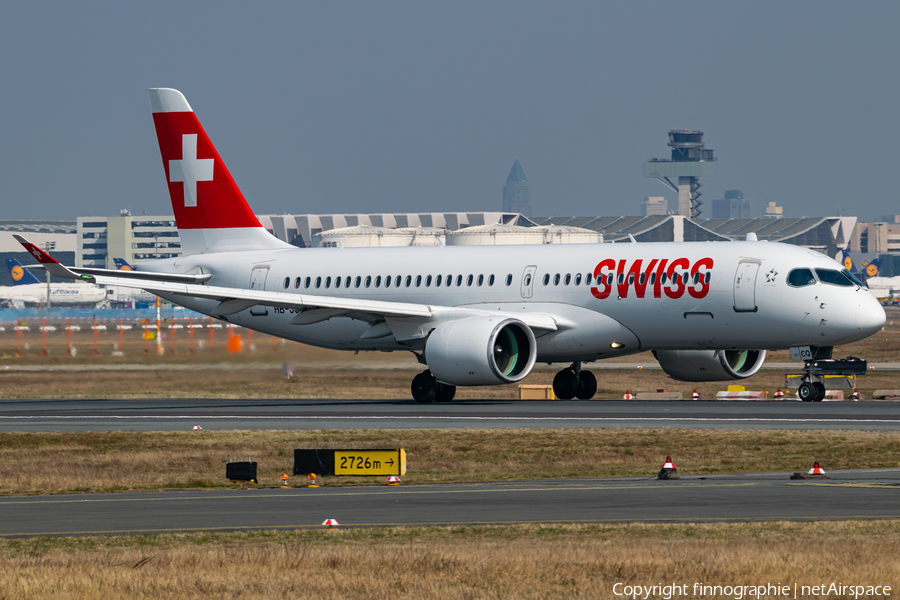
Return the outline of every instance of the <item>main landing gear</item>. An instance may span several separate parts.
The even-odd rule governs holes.
[[[581,361],[576,361],[569,367],[558,372],[554,378],[553,383],[553,391],[556,398],[563,400],[569,400],[573,398],[577,398],[583,400],[588,400],[592,398],[596,392],[597,388],[597,382],[595,377],[591,371],[581,369]]]
[[[415,376],[411,384],[411,390],[414,400],[419,403],[429,403],[433,401],[442,402],[449,402],[453,400],[456,391],[456,387],[438,382],[429,370],[426,370]]]

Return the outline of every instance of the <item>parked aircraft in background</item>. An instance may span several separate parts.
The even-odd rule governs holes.
[[[143,288],[187,308],[262,332],[318,346],[348,350],[412,351],[427,369],[412,379],[411,392],[417,402],[451,401],[457,385],[498,385],[522,381],[537,362],[566,364],[555,376],[553,387],[558,399],[592,398],[598,384],[584,363],[650,350],[668,375],[684,381],[740,380],[758,372],[769,349],[797,348],[799,356],[825,356],[833,345],[860,340],[882,329],[886,313],[857,277],[830,258],[805,248],[770,242],[638,243],[549,245],[299,249],[277,239],[260,225],[183,95],[175,89],[150,89],[150,104],[184,256],[137,264],[133,271],[65,267],[21,236],[16,237],[52,275],[105,284]],[[823,399],[824,385],[808,383],[804,399]]]
[[[880,300],[888,300],[893,301],[895,298],[900,297],[900,276],[890,277],[883,277],[879,276],[882,259],[876,258],[870,261],[866,261],[858,265],[847,250],[841,250],[841,261],[846,269],[856,274],[859,268],[860,274],[860,278],[864,281],[870,292]]]
[[[37,278],[16,259],[6,259],[7,267],[14,282],[13,286],[0,287],[0,301],[13,308],[24,308],[37,305],[46,306],[49,301],[49,306],[97,306],[109,301],[110,291],[96,285],[85,285],[81,283],[43,283]]]

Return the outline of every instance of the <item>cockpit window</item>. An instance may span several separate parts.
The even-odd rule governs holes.
[[[851,280],[844,276],[842,272],[825,269],[816,269],[816,274],[820,281],[827,284],[842,286],[853,286],[854,284]]]
[[[796,287],[801,287],[814,284],[816,281],[810,269],[806,268],[799,268],[791,271],[788,276],[787,281],[789,285]]]
[[[842,274],[850,279],[857,285],[861,287],[866,287],[868,286],[848,270],[842,270]]]

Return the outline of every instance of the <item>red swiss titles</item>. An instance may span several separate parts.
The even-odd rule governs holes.
[[[703,298],[708,294],[710,273],[713,267],[713,259],[708,257],[697,260],[692,266],[688,258],[666,259],[651,259],[645,263],[644,259],[634,259],[629,266],[627,259],[621,259],[617,262],[613,259],[602,260],[594,270],[594,278],[597,285],[591,288],[592,295],[599,299],[607,299],[615,287],[618,297],[627,298],[632,287],[637,298],[645,298],[649,287],[652,291],[652,297],[676,299],[682,297],[686,292],[693,298]]]

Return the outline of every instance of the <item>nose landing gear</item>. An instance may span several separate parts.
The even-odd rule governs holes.
[[[582,369],[580,361],[576,361],[569,367],[558,372],[554,378],[553,383],[553,389],[555,397],[562,400],[569,400],[573,398],[584,400],[592,399],[597,389],[597,384],[596,379],[592,372]]]
[[[438,382],[429,370],[426,370],[415,376],[411,384],[411,390],[414,400],[419,403],[429,403],[433,401],[442,402],[449,402],[453,400],[456,391],[456,387]]]

